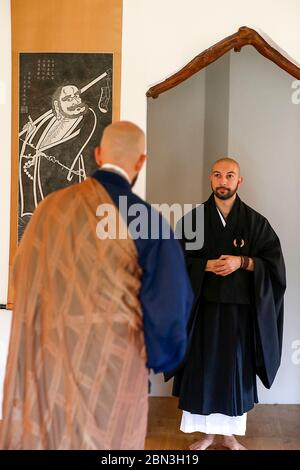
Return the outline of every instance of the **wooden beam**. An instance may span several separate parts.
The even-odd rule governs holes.
[[[162,93],[175,87],[193,75],[217,60],[232,49],[236,52],[240,52],[241,48],[247,45],[251,45],[262,55],[280,67],[296,79],[300,79],[300,68],[284,56],[274,48],[253,29],[243,26],[234,34],[225,38],[206,50],[199,54],[180,70],[165,80],[149,89],[146,94],[147,97],[157,98]]]

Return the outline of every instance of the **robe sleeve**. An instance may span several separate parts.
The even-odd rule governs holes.
[[[254,285],[255,307],[255,327],[256,371],[258,375],[265,387],[270,388],[273,382],[281,361],[282,340],[283,328],[283,317],[284,303],[283,298],[286,287],[286,277],[284,260],[279,239],[267,220],[265,218],[260,229],[258,238],[255,244],[258,248],[253,256],[254,264]]]
[[[205,268],[207,263],[208,258],[204,254],[202,249],[198,250],[187,250],[187,244],[192,241],[185,238],[185,217],[178,222],[176,229],[177,234],[181,234],[179,237],[180,244],[184,255],[186,267],[189,277],[194,294],[194,300],[195,302],[201,291],[202,284],[205,272]],[[192,211],[193,215],[196,211]]]
[[[188,276],[186,271],[183,254],[177,240],[173,238],[168,240],[162,239],[155,241],[142,264],[144,270],[140,295],[144,319],[144,330],[147,355],[147,367],[153,369],[154,373],[172,371],[184,357],[187,345],[187,324],[192,304],[193,296]]]
[[[185,238],[184,233],[178,227],[182,222],[184,225],[184,218],[178,224],[176,231],[178,233],[182,233],[182,237],[179,239],[187,271],[191,284],[192,289],[194,294],[187,326],[188,337],[187,342],[186,353],[176,367],[169,370],[169,372],[164,374],[164,378],[165,382],[180,373],[181,370],[186,361],[190,349],[193,336],[193,333],[197,318],[198,306],[204,278],[206,263],[207,265],[207,257],[205,257],[202,250],[186,250],[186,243],[191,242]]]

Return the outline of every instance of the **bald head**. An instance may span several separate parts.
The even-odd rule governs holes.
[[[228,168],[230,167],[235,168],[236,171],[238,176],[240,176],[240,166],[238,162],[232,158],[230,157],[223,157],[214,162],[214,163],[211,168],[211,172],[212,174],[216,167],[219,168],[222,166],[226,166]]]
[[[136,179],[137,175],[142,167],[146,158],[145,151],[145,134],[138,126],[128,121],[119,121],[113,123],[105,128],[101,139],[100,146],[95,149],[95,156],[97,164],[101,166],[107,163],[116,165],[125,170],[132,181]]]
[[[120,121],[112,124],[105,128],[100,145],[102,150],[102,155],[106,162],[118,164],[123,163],[127,164],[132,161],[134,162],[139,156],[144,153],[145,147],[145,139],[144,132],[139,127],[132,123],[127,121]]]
[[[234,200],[237,191],[243,181],[243,178],[240,174],[240,167],[237,161],[232,158],[228,157],[224,157],[219,159],[213,164],[211,169],[211,173],[209,177],[211,183],[211,187],[216,198],[220,200]]]

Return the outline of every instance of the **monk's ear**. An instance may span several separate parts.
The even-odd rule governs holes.
[[[239,178],[239,185],[243,183],[244,179],[241,175]]]
[[[100,148],[99,146],[95,148],[94,151],[95,160],[98,166],[101,166],[103,162],[102,161],[101,150],[101,146]]]
[[[147,157],[147,155],[145,154],[141,154],[138,159],[135,165],[135,170],[139,172],[141,169]]]

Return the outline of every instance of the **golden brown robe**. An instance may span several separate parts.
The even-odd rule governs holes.
[[[131,238],[99,240],[95,233],[99,219],[95,213],[99,204],[114,204],[103,186],[91,177],[83,182],[51,194],[38,206],[23,236],[16,256],[14,272],[15,301],[4,392],[3,419],[0,440],[1,449],[143,449],[147,422],[147,393],[148,379],[141,309],[139,298],[141,271],[134,242]]]

